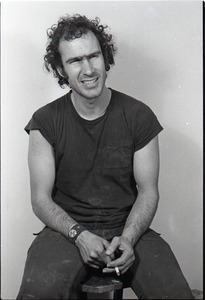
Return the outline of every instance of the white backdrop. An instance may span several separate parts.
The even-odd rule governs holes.
[[[28,136],[23,129],[36,109],[53,100],[67,92],[59,87],[56,80],[43,69],[43,59],[46,43],[46,29],[67,13],[71,14],[76,13],[84,14],[91,18],[99,16],[103,24],[109,24],[118,46],[116,65],[109,74],[108,85],[143,101],[153,109],[164,128],[160,136],[161,158],[160,193],[161,194],[159,208],[152,226],[156,230],[169,242],[192,289],[202,289],[202,1],[99,1],[31,2],[18,2],[3,2],[2,7],[2,194],[1,212],[2,226],[2,299],[14,299],[18,291],[23,271],[27,250],[33,238],[32,233],[37,231],[43,226],[33,214],[30,203],[29,177],[27,163]]]

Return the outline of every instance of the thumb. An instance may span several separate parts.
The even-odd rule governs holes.
[[[109,246],[111,244],[106,240],[104,238],[103,243],[103,244],[106,250]]]
[[[119,245],[119,238],[115,237],[114,237],[112,241],[106,251],[107,256],[108,255],[111,255],[115,252]]]

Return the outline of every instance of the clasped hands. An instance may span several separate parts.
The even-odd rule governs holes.
[[[96,269],[100,269],[101,267],[103,273],[115,273],[115,267],[119,267],[120,274],[124,274],[131,266],[135,258],[132,245],[125,237],[121,236],[114,237],[111,243],[104,239],[86,230],[81,233],[76,240],[76,244],[80,251],[82,258],[86,264]]]

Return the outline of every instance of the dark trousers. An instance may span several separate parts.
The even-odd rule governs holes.
[[[25,299],[73,299],[77,285],[80,283],[87,273],[93,270],[84,264],[79,251],[77,247],[69,242],[63,235],[50,229],[46,226],[35,239],[29,249],[22,282],[19,293],[17,297],[18,300]],[[186,280],[183,275],[178,263],[168,244],[153,230],[149,229],[141,238],[135,246],[135,261],[131,268],[121,277],[123,281],[128,282],[138,298],[149,299],[193,299],[190,289]],[[95,230],[93,232],[109,240],[114,236],[119,235],[122,229],[120,228],[115,230]]]

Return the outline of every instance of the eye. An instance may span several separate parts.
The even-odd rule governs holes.
[[[89,59],[98,58],[100,55],[100,53],[94,53],[90,55],[89,58]]]
[[[72,60],[71,59],[70,64],[81,62],[79,61],[83,60],[80,58],[76,58]]]

